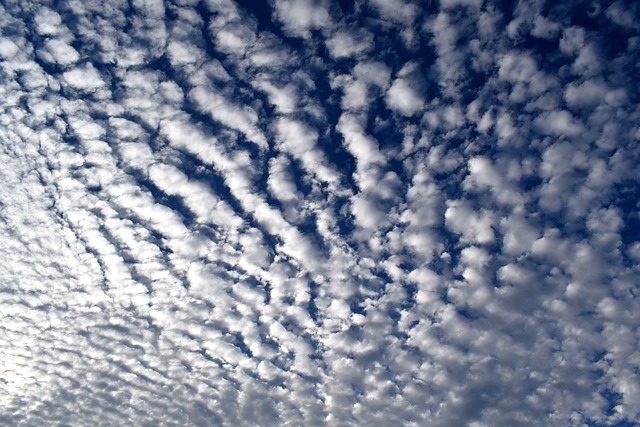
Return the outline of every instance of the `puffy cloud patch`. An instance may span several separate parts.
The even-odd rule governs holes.
[[[447,208],[445,212],[445,218],[446,224],[453,232],[462,236],[463,242],[485,244],[494,242],[495,234],[493,230],[493,213],[489,211],[485,211],[477,212],[473,210],[468,202],[457,200],[447,202]]]
[[[92,64],[86,64],[85,66],[77,67],[65,72],[62,76],[64,82],[72,88],[88,92],[92,92],[105,86],[105,83],[97,69]]]
[[[304,37],[310,37],[310,30],[319,29],[329,24],[330,20],[328,6],[325,1],[303,0],[276,0],[274,3],[274,13],[276,18],[283,23],[285,29],[293,35]]]
[[[47,62],[52,63],[59,64],[64,66],[72,64],[78,61],[80,57],[77,51],[70,45],[62,40],[56,39],[52,39],[46,42],[44,49],[43,49],[38,52],[40,57]]]
[[[394,81],[388,91],[386,97],[386,102],[390,108],[397,111],[406,116],[411,116],[421,111],[424,106],[424,102],[421,96],[407,79],[399,78]]]
[[[4,59],[9,59],[16,55],[20,49],[19,45],[14,42],[11,38],[6,37],[2,37],[0,40],[0,56]]]

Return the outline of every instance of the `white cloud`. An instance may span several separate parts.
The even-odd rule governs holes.
[[[587,80],[582,83],[577,85],[568,85],[565,91],[565,98],[568,104],[572,106],[583,107],[593,107],[603,102],[608,92],[607,86],[602,82],[591,80]]]
[[[397,111],[406,116],[410,116],[419,113],[424,107],[424,101],[411,82],[404,78],[400,78],[395,80],[389,89],[386,96],[386,102],[390,108]]]
[[[167,47],[167,52],[172,62],[176,65],[184,65],[198,63],[203,57],[203,52],[197,47],[187,43],[176,41],[171,41]]]
[[[535,123],[543,134],[555,135],[571,137],[575,137],[584,131],[584,126],[573,117],[569,112],[563,110],[549,113],[543,113],[535,119]]]
[[[599,57],[595,45],[590,43],[580,48],[578,55],[572,66],[574,73],[587,77],[591,77],[598,74],[602,68],[601,61]]]
[[[0,56],[4,59],[9,59],[15,56],[19,52],[20,48],[13,40],[7,37],[0,37]]]
[[[280,118],[276,125],[276,129],[279,149],[289,153],[295,158],[299,159],[302,163],[304,167],[309,173],[317,176],[320,180],[330,184],[336,184],[340,181],[336,172],[327,162],[324,153],[317,148],[316,144],[318,137],[318,133],[313,129],[303,123],[283,118]]]
[[[369,200],[365,197],[357,197],[353,202],[352,209],[356,222],[365,229],[372,229],[374,230],[380,227],[385,222],[386,216],[386,212],[380,209],[377,203],[374,201]]]
[[[535,37],[550,39],[554,38],[560,29],[560,25],[559,24],[540,15],[537,15],[534,20],[533,24],[533,28],[531,32]]]
[[[318,135],[315,130],[301,123],[287,119],[280,119],[277,123],[277,130],[281,143],[281,148],[286,151],[291,153],[295,156],[299,157],[314,149]]]
[[[637,22],[633,17],[637,14],[638,10],[637,5],[630,3],[628,8],[621,0],[616,1],[607,8],[605,12],[606,17],[614,23],[618,25],[626,28],[638,30],[640,27]]]
[[[359,62],[354,68],[353,74],[359,79],[369,84],[374,84],[382,89],[386,89],[389,85],[390,76],[391,72],[388,66],[381,62]]]
[[[38,33],[42,35],[55,35],[61,32],[64,28],[61,16],[57,12],[46,7],[42,7],[35,16],[34,19]]]
[[[534,242],[536,242],[539,236],[539,231],[526,220],[522,214],[516,214],[507,218],[503,218],[500,225],[503,230],[503,247],[506,254],[519,255],[532,250]]]
[[[283,23],[286,30],[294,35],[306,38],[310,37],[310,30],[319,29],[324,27],[330,23],[330,17],[328,11],[328,6],[325,1],[302,0],[276,0],[274,6],[274,13],[277,19]]]
[[[345,115],[340,118],[337,128],[343,135],[348,149],[354,156],[358,162],[363,168],[367,168],[370,164],[383,162],[384,158],[379,151],[376,141],[366,135],[354,116]]]
[[[475,212],[467,202],[460,200],[447,201],[447,208],[445,212],[445,218],[446,224],[453,232],[461,235],[463,242],[483,244],[492,243],[495,239],[495,234],[493,228],[493,216],[492,212],[486,211]]]
[[[355,111],[368,108],[370,101],[369,95],[366,84],[361,81],[352,79],[347,76],[339,76],[336,80],[340,81],[344,93],[342,97],[341,105],[344,110],[351,110]]]
[[[540,95],[552,87],[556,84],[555,79],[539,69],[535,59],[525,53],[508,53],[498,61],[500,65],[498,74],[501,79],[513,83],[513,88],[510,97],[517,102],[522,102],[528,99],[529,96],[536,96]]]
[[[137,13],[143,14],[147,17],[154,19],[160,19],[164,18],[165,14],[165,6],[161,0],[134,0],[133,5],[135,8]]]
[[[465,71],[462,65],[464,61],[464,54],[460,50],[458,46],[458,40],[460,37],[460,29],[450,21],[449,15],[445,12],[441,12],[435,17],[424,23],[424,30],[433,33],[433,42],[437,50],[438,57],[436,61],[438,72],[440,75],[439,84],[444,91],[448,94],[456,95],[459,90],[458,86],[460,81],[465,75]]]
[[[52,39],[47,41],[44,48],[38,52],[40,57],[47,62],[52,63],[56,63],[64,66],[72,64],[78,61],[80,57],[77,51],[70,45],[64,41],[59,39]]]
[[[575,54],[579,49],[585,45],[585,37],[586,37],[584,28],[575,26],[573,26],[565,29],[559,45],[561,51],[566,54]]]
[[[285,157],[281,156],[270,160],[270,174],[268,180],[268,185],[270,190],[274,197],[284,203],[296,201],[302,196],[297,192],[297,188],[290,171],[287,170],[289,163]]]
[[[341,31],[337,31],[328,39],[326,43],[330,53],[335,58],[340,58],[358,55],[372,48],[373,44],[373,38],[371,35],[364,32],[352,34],[352,33]]]
[[[223,94],[208,89],[204,87],[196,87],[190,91],[189,95],[196,103],[200,109],[210,114],[213,119],[231,128],[242,132],[248,140],[253,142],[262,149],[267,148],[267,142],[265,137],[257,127],[258,121],[258,115],[250,106],[240,106],[226,99]]]
[[[213,36],[213,40],[218,50],[227,54],[238,55],[242,55],[246,53],[257,40],[256,30],[252,20],[247,17],[241,18],[240,13],[235,4],[230,2],[223,5],[219,4],[211,4],[211,8],[218,14],[210,21],[209,28]]]
[[[160,2],[155,0],[77,1],[43,5],[28,0],[0,5],[0,239],[0,313],[0,386],[1,424],[215,425],[591,425],[638,424],[637,282],[640,247],[635,231],[639,122],[634,67],[639,45],[631,18],[635,6],[621,1],[599,8],[584,4],[588,26],[567,26],[560,9],[572,16],[577,5],[546,8],[541,2],[520,2],[512,8],[453,0],[425,7],[421,2],[376,0],[351,4],[310,0],[272,2],[264,7],[230,0]],[[625,39],[611,54],[602,49],[617,41],[612,33]]]
[[[469,191],[489,189],[495,198],[499,203],[510,205],[520,209],[524,201],[523,197],[511,183],[508,174],[497,168],[485,157],[475,157],[470,159],[468,163],[469,175],[463,182],[463,187]]]
[[[298,104],[298,96],[296,87],[290,84],[283,87],[279,87],[265,79],[262,79],[255,82],[256,87],[264,91],[268,94],[270,103],[275,106],[278,112],[283,113],[290,113],[294,112]]]
[[[479,8],[482,6],[482,2],[478,0],[443,0],[440,6],[444,9],[451,9],[459,6],[463,6],[475,8]]]
[[[63,73],[62,77],[66,84],[75,89],[91,92],[101,88],[106,85],[99,72],[94,68],[92,64],[88,63],[81,67],[77,67]]]
[[[370,0],[370,2],[377,10],[382,18],[401,24],[410,25],[415,18],[417,10],[417,6],[409,2],[402,0],[395,1],[389,0]]]

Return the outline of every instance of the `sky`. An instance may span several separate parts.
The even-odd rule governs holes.
[[[7,426],[620,426],[640,426],[640,3],[633,1],[329,0],[9,0],[0,3],[0,422]]]

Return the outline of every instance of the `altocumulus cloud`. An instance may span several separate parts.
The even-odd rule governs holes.
[[[420,426],[628,426],[640,424],[640,177],[636,166],[640,163],[640,33],[638,4],[631,1],[558,2],[434,1],[196,0],[12,1],[0,7],[0,425],[144,426],[409,425]]]

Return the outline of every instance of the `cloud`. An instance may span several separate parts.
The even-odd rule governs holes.
[[[383,89],[388,88],[390,77],[390,71],[387,65],[381,62],[359,62],[354,68],[354,75],[359,79],[369,84],[374,84]]]
[[[65,83],[71,87],[82,91],[91,92],[103,87],[106,85],[99,73],[92,64],[88,64],[83,67],[77,67],[64,73],[62,77]]]
[[[494,242],[495,236],[492,226],[493,222],[492,213],[487,211],[475,212],[468,203],[459,200],[447,202],[447,209],[445,213],[445,220],[448,227],[455,233],[462,235],[463,242],[485,244]]]
[[[190,91],[189,95],[201,110],[210,114],[213,119],[231,128],[242,132],[246,138],[262,148],[266,148],[267,142],[261,131],[257,128],[258,118],[257,114],[250,106],[239,106],[225,99],[223,95],[200,86],[195,88]]]
[[[386,101],[390,108],[397,111],[406,116],[411,116],[421,111],[424,105],[424,101],[420,95],[406,79],[400,78],[395,80],[387,92]]]
[[[303,0],[276,0],[274,3],[274,15],[279,21],[283,23],[285,30],[294,35],[306,38],[310,37],[310,30],[319,29],[329,24],[330,18],[327,4],[323,1]]]
[[[62,19],[59,13],[47,7],[42,7],[35,16],[34,19],[38,33],[42,35],[54,35],[58,34],[65,28],[62,23]]]
[[[371,0],[371,4],[378,12],[383,19],[387,19],[397,23],[410,24],[415,18],[416,13],[418,9],[415,5],[410,2],[401,1],[395,2],[387,0]]]
[[[176,41],[171,41],[167,47],[167,52],[169,56],[173,63],[177,65],[182,65],[193,64],[197,62],[202,58],[203,54],[198,48],[188,44],[182,42]]]
[[[571,137],[579,135],[584,129],[582,125],[572,117],[570,113],[566,111],[557,111],[549,113],[544,113],[536,118],[535,122],[542,133],[553,135],[563,135]]]
[[[606,17],[614,23],[618,25],[626,28],[638,30],[638,26],[636,22],[631,18],[637,10],[637,7],[633,4],[626,5],[621,1],[616,1],[608,7],[605,12]]]
[[[511,98],[515,101],[522,101],[529,96],[533,96],[540,95],[554,84],[553,78],[547,76],[544,72],[539,70],[535,60],[526,54],[507,54],[500,60],[499,77],[504,80],[515,84],[511,93]]]
[[[21,48],[11,39],[3,36],[0,40],[0,56],[4,59],[9,59],[16,55]]]
[[[569,105],[579,107],[593,107],[602,102],[605,98],[608,92],[607,86],[601,82],[591,80],[587,80],[579,85],[569,85],[565,92],[565,99]]]
[[[64,66],[72,64],[78,61],[80,57],[77,51],[70,45],[62,40],[56,39],[52,39],[47,41],[44,48],[38,52],[40,57],[47,62],[52,63],[59,64]]]
[[[318,135],[315,130],[302,123],[282,118],[276,123],[277,135],[279,141],[278,148],[289,153],[295,158],[301,161],[303,166],[309,173],[317,176],[319,180],[329,184],[336,185],[340,180],[335,170],[328,163],[324,155],[316,146]]]
[[[376,141],[364,134],[364,132],[354,116],[346,115],[341,117],[340,121],[338,125],[338,129],[344,136],[347,147],[362,167],[367,167],[373,163],[383,162],[384,159],[379,151]]]
[[[510,183],[509,171],[505,173],[496,168],[486,157],[475,157],[470,159],[468,163],[469,173],[468,177],[464,180],[463,185],[468,191],[481,190],[489,189],[499,203],[515,206],[521,206],[524,202],[524,198],[515,185]]]
[[[554,38],[558,32],[560,28],[559,24],[540,15],[537,15],[534,20],[533,27],[531,33],[536,37],[548,39]]]
[[[233,1],[27,2],[0,5],[0,249],[0,361],[0,423],[8,425],[419,425],[576,425],[627,426],[640,422],[638,377],[638,200],[639,123],[637,79],[638,32],[632,3],[617,1],[603,6],[522,2],[512,7],[454,0],[431,4],[409,1],[338,2],[291,0],[257,3]]]
[[[349,57],[351,56],[358,55],[372,48],[373,43],[373,39],[372,35],[365,32],[353,33],[338,31],[333,34],[330,39],[327,40],[327,47],[332,57],[337,58]]]

